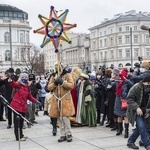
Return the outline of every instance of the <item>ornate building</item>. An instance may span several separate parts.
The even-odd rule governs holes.
[[[21,67],[21,69],[24,69],[23,62],[24,64],[24,60],[30,52],[30,37],[29,33],[31,29],[31,28],[28,21],[28,14],[25,12],[15,7],[8,5],[4,5],[0,4],[0,65],[1,71],[4,71],[11,67],[13,67],[15,70],[17,67]]]

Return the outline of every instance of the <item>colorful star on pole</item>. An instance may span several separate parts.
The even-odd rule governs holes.
[[[78,26],[75,24],[71,24],[65,23],[67,15],[69,11],[67,8],[63,13],[61,13],[58,17],[57,15],[57,11],[53,9],[55,8],[52,5],[50,8],[50,13],[49,18],[43,16],[39,14],[38,16],[43,25],[42,27],[37,29],[33,31],[35,33],[44,34],[44,36],[42,44],[39,46],[42,48],[47,44],[50,42],[52,42],[55,48],[55,53],[59,52],[58,51],[58,48],[61,40],[68,42],[70,44],[71,44],[71,40],[68,37],[66,33],[66,31],[70,30],[72,28]]]

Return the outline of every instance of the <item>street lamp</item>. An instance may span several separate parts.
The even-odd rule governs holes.
[[[130,28],[130,42],[131,54],[131,68],[133,68],[133,58],[132,45],[132,28]]]
[[[10,22],[9,27],[10,39],[10,57],[11,61],[10,59],[11,65],[11,69],[12,67],[12,36],[11,32],[12,34],[11,29],[11,24]]]

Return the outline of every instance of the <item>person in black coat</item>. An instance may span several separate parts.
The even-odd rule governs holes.
[[[6,70],[5,75],[6,78],[2,80],[0,80],[0,85],[5,85],[5,88],[8,90],[5,91],[5,95],[4,95],[6,100],[7,100],[9,104],[11,103],[14,92],[13,88],[11,86],[8,81],[9,76],[10,77],[14,79],[16,82],[18,79],[18,78],[14,73],[14,69],[12,68],[8,68],[10,69]],[[12,122],[12,110],[10,108],[6,107],[7,109],[7,113],[6,111],[8,118],[8,124],[7,129],[11,128]]]

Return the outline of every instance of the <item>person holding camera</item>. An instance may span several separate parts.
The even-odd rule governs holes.
[[[140,66],[140,68],[138,67],[135,68],[132,76],[131,79],[134,83],[138,83],[139,82],[148,74],[150,74],[150,62],[146,61],[143,61]]]

